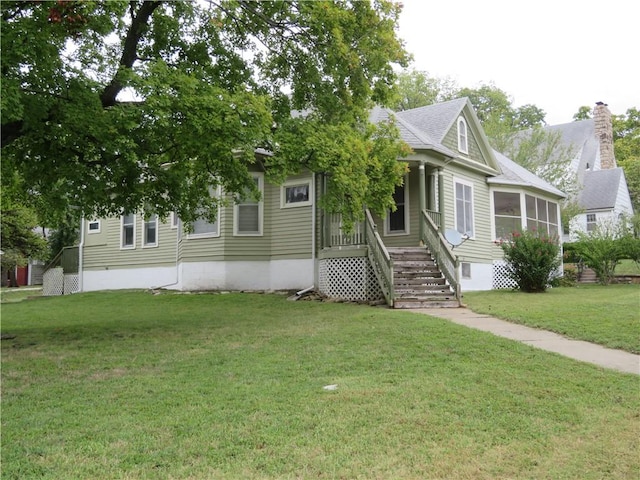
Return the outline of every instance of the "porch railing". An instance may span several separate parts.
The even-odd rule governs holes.
[[[338,247],[364,245],[365,243],[365,235],[364,226],[362,222],[354,224],[352,232],[348,233],[345,233],[342,227],[341,214],[328,214],[325,226],[325,238],[323,244],[326,247]]]
[[[427,245],[436,261],[439,268],[453,289],[456,300],[461,304],[461,291],[459,273],[459,259],[453,253],[437,225],[428,211],[422,210],[422,220],[425,225],[422,241]]]
[[[369,261],[374,271],[388,306],[393,307],[394,297],[393,262],[378,232],[370,211],[366,208],[365,231],[365,237],[368,248],[367,253]]]
[[[45,272],[50,269],[56,267],[62,267],[65,274],[69,274],[78,273],[79,267],[79,246],[70,246],[68,247],[64,247],[44,269]]]
[[[437,211],[429,210],[425,210],[426,215],[430,218],[436,226],[440,226],[441,224],[441,213]]]

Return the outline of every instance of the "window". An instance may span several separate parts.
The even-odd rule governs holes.
[[[456,230],[463,235],[474,236],[473,213],[473,189],[471,184],[463,183],[460,181],[455,181],[455,220]]]
[[[463,117],[459,117],[457,122],[458,128],[458,150],[463,153],[468,153],[468,143],[467,126],[466,122]]]
[[[170,219],[170,225],[172,229],[178,228],[180,222],[177,214],[174,210],[174,212],[171,212]]]
[[[587,232],[591,232],[595,230],[597,225],[597,221],[596,214],[587,214],[586,217],[586,226]]]
[[[527,229],[532,230],[536,230],[551,235],[557,235],[559,231],[558,226],[557,204],[543,199],[534,197],[529,195],[525,195],[527,222]]]
[[[101,225],[99,220],[93,220],[88,222],[88,232],[89,234],[96,233],[100,233],[101,229]]]
[[[311,181],[303,181],[301,182],[284,184],[281,189],[281,207],[284,208],[304,206],[311,205],[312,201]]]
[[[462,278],[469,279],[471,279],[471,264],[468,262],[461,262],[461,274]]]
[[[135,214],[126,214],[121,217],[121,249],[131,249],[135,248]]]
[[[522,230],[520,195],[519,193],[499,192],[494,192],[494,205],[495,239],[508,238],[514,232]]]
[[[143,240],[143,247],[154,247],[158,245],[158,215],[153,215],[144,221]]]
[[[386,228],[385,235],[401,234],[409,234],[409,220],[408,216],[409,212],[409,198],[408,177],[405,175],[403,185],[396,187],[393,197],[396,207],[396,211],[389,211],[387,217],[385,226]]]
[[[262,235],[263,211],[263,204],[262,200],[256,200],[252,198],[250,192],[246,191],[242,199],[238,200],[234,207],[234,235],[253,235],[257,236]],[[263,176],[260,174],[254,174],[254,179],[256,186],[261,194],[263,194]]]
[[[188,236],[189,239],[195,238],[218,237],[220,236],[220,224],[219,220],[222,212],[218,208],[218,216],[214,222],[210,222],[206,217],[201,217],[191,224],[191,232]],[[215,190],[210,189],[210,193],[212,197],[220,197],[221,193],[221,189],[219,185]],[[198,213],[204,213],[203,211]]]

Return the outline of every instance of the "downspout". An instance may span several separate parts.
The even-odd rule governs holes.
[[[81,215],[80,237],[80,241],[78,251],[78,257],[79,255],[78,262],[78,291],[81,292],[83,291],[83,254],[85,230],[85,217]]]
[[[300,296],[316,289],[317,279],[316,243],[316,215],[317,197],[316,193],[317,189],[315,172],[312,172],[313,200],[312,204],[311,221],[312,225],[311,232],[311,252],[313,283],[311,286],[296,292],[296,296]]]

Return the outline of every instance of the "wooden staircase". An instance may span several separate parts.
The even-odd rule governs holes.
[[[394,298],[394,308],[402,309],[423,308],[460,307],[454,293],[436,264],[429,251],[424,247],[404,247],[400,248],[386,248],[393,262]]]

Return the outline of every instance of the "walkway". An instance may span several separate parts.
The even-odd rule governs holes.
[[[611,349],[584,341],[572,340],[555,333],[524,326],[497,319],[488,315],[476,313],[466,308],[433,308],[431,309],[417,309],[412,311],[447,319],[455,323],[480,330],[489,332],[499,336],[522,342],[531,346],[553,352],[578,360],[594,364],[602,367],[640,375],[640,355],[633,354],[619,350]]]

